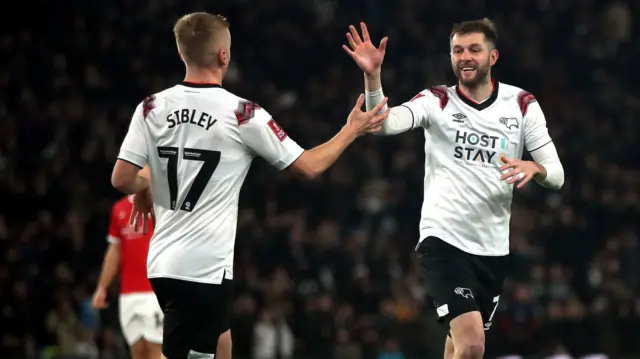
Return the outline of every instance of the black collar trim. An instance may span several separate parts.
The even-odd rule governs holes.
[[[180,83],[182,84],[180,85],[193,88],[219,88],[223,87],[219,84],[213,83],[199,83],[184,81]]]
[[[499,86],[499,82],[494,81],[494,79],[491,79],[492,87],[492,92],[490,97],[485,101],[481,103],[477,103],[477,102],[471,99],[465,94],[461,90],[458,85],[455,86],[456,92],[458,96],[464,103],[473,108],[479,111],[483,110],[487,108],[493,104],[496,100],[498,95]]]

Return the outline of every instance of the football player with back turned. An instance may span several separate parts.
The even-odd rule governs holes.
[[[253,159],[259,155],[280,170],[288,169],[306,178],[313,178],[327,169],[356,138],[380,127],[387,113],[379,113],[385,102],[381,101],[378,107],[366,112],[359,110],[364,103],[364,95],[360,96],[341,131],[331,140],[310,150],[304,150],[281,128],[265,109],[224,89],[221,85],[231,59],[231,36],[227,19],[207,13],[191,13],[178,20],[173,31],[179,54],[186,66],[185,81],[147,98],[136,108],[112,175],[112,185],[126,194],[134,194],[134,209],[146,217],[154,209],[156,223],[150,244],[147,267],[150,282],[164,315],[162,351],[167,359],[214,358],[219,334],[229,332],[229,312],[235,241],[240,190]],[[153,198],[149,189],[149,181],[139,176],[137,171],[148,163],[150,168]]]
[[[424,200],[420,224],[420,239],[416,248],[426,281],[427,289],[437,309],[438,320],[450,325],[445,347],[445,358],[481,358],[484,354],[485,330],[489,330],[499,301],[506,272],[506,257],[509,252],[509,232],[510,210],[514,187],[521,188],[532,179],[544,187],[557,190],[564,183],[564,172],[554,144],[549,136],[544,115],[534,96],[518,87],[499,82],[491,77],[491,68],[496,64],[499,54],[496,48],[497,33],[493,24],[487,19],[456,23],[450,35],[451,64],[458,81],[456,86],[436,86],[422,91],[409,101],[392,108],[378,135],[393,135],[421,127],[425,136],[425,163]],[[388,38],[383,38],[378,48],[373,45],[365,24],[361,23],[362,38],[353,25],[347,35],[349,46],[342,46],[365,74],[366,105],[370,110],[384,99],[381,83],[381,68]],[[533,161],[521,160],[524,148],[531,154]]]

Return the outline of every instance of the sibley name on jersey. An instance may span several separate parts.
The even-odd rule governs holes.
[[[457,87],[438,86],[422,91],[411,100],[400,106],[410,110],[411,128],[423,127],[425,138],[425,162],[424,199],[420,224],[420,241],[430,236],[437,237],[471,254],[497,256],[509,254],[509,226],[513,193],[513,185],[500,180],[501,156],[521,159],[525,148],[534,156],[548,149],[557,155],[547,129],[544,114],[533,96],[520,88],[502,83],[494,82],[492,95],[485,102],[477,103],[465,96]]]
[[[189,124],[198,126],[203,129],[208,130],[218,121],[209,114],[205,112],[199,112],[195,109],[178,109],[167,115],[166,120],[169,123],[168,128],[173,128],[179,125],[185,124]]]
[[[136,109],[118,158],[142,167],[149,163],[156,218],[155,231],[150,244],[147,269],[149,278],[164,277],[219,285],[224,278],[232,280],[239,193],[252,161],[256,156],[260,156],[279,169],[285,169],[303,153],[303,149],[286,134],[263,108],[237,96],[216,85],[182,83],[147,98]]]

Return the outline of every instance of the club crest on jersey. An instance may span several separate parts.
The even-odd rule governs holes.
[[[499,120],[500,123],[504,125],[510,130],[519,128],[519,123],[517,118],[513,117],[501,117]]]
[[[268,123],[268,125],[272,131],[276,136],[280,142],[284,141],[287,137],[287,133],[277,124],[275,120],[271,119]]]

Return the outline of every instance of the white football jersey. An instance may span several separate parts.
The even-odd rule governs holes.
[[[424,90],[403,105],[411,110],[414,120],[414,128],[423,127],[425,136],[425,160],[424,199],[420,224],[420,241],[430,236],[434,236],[470,254],[494,256],[509,254],[509,226],[514,185],[500,180],[502,174],[499,169],[503,164],[500,159],[503,154],[509,158],[521,158],[525,148],[531,152],[552,142],[547,130],[545,118],[539,105],[531,94],[519,88],[495,81],[492,96],[482,103],[476,103],[464,95],[457,87],[440,86]]]
[[[254,157],[260,156],[279,169],[285,169],[303,153],[303,149],[286,134],[264,109],[229,92],[217,85],[182,83],[145,99],[137,108],[118,157],[142,168],[147,162],[150,168],[156,218],[155,231],[151,240],[147,263],[149,278],[164,277],[207,283],[220,284],[223,278],[232,279],[239,196],[240,190]]]

